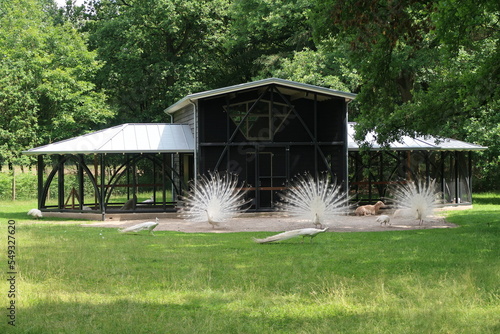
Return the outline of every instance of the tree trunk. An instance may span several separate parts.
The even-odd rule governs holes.
[[[399,76],[396,80],[402,99],[404,103],[411,101],[413,97],[412,91],[414,86],[414,81],[415,77],[414,73],[411,72],[406,70],[402,70]]]

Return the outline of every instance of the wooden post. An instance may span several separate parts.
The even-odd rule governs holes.
[[[15,166],[13,166],[12,169],[12,201],[15,201],[16,199],[16,179]]]
[[[38,183],[38,187],[37,191],[38,195],[38,209],[42,210],[41,209],[44,204],[45,199],[42,198],[43,194],[43,190],[44,184],[43,180],[44,172],[44,162],[43,155],[38,155],[37,160],[37,165]]]
[[[65,198],[64,193],[65,182],[64,177],[64,155],[59,155],[58,164],[58,209],[60,210],[64,209],[64,202]]]
[[[102,215],[102,219],[104,222],[105,218],[105,210],[106,212],[105,203],[106,194],[105,189],[106,189],[105,184],[105,154],[101,154],[100,157],[100,207]]]
[[[443,150],[441,153],[440,151],[441,159],[441,167],[440,165],[441,171],[441,188],[442,198],[443,202],[445,202],[446,196],[446,187],[445,168],[445,164],[446,154]]]
[[[85,164],[84,160],[84,156],[81,154],[78,159],[79,163],[77,167],[78,169],[78,193],[77,193],[79,200],[79,210],[83,210],[84,202],[85,201],[84,196],[84,174],[83,165]]]
[[[166,175],[167,171],[166,169],[167,157],[166,153],[161,153],[162,168],[161,172],[162,178],[162,196],[163,200],[162,206],[164,213],[166,210]],[[156,201],[156,196],[155,199]]]
[[[456,150],[454,155],[455,163],[455,199],[456,197],[455,203],[458,204],[461,202],[460,193],[460,189],[459,184],[460,180],[459,169],[459,152],[457,151]]]
[[[94,178],[96,183],[98,182],[99,178],[98,179],[99,174],[98,165],[98,158],[96,154],[94,154]],[[99,203],[98,193],[96,192],[95,191],[94,202],[95,204]]]
[[[408,151],[407,154],[407,181],[411,181],[412,177],[411,176],[411,151]]]

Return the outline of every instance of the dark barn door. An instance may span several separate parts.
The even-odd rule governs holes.
[[[279,199],[278,193],[285,189],[286,183],[289,177],[288,172],[289,160],[286,146],[270,147],[258,146],[255,150],[247,152],[246,163],[247,161],[246,172],[246,179],[252,183],[249,196],[254,198],[254,208],[257,210],[270,210],[274,209],[275,204]]]

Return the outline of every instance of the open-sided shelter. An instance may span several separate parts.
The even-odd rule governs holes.
[[[193,154],[194,146],[192,134],[188,125],[176,124],[124,124],[29,150],[23,153],[38,156],[38,192],[39,208],[44,211],[71,212],[95,212],[100,214],[126,212],[163,212],[174,209],[176,195],[186,188],[183,183],[187,178],[182,174],[183,166],[174,166],[174,160],[183,161],[183,154]],[[148,194],[148,198],[143,200],[137,199],[139,193]]]
[[[441,199],[442,204],[463,204],[470,205],[472,201],[472,172],[473,162],[472,157],[474,152],[486,149],[486,147],[448,138],[437,138],[430,136],[423,136],[415,138],[404,136],[396,142],[390,143],[388,147],[383,147],[376,143],[373,134],[368,134],[365,140],[369,148],[363,150],[354,139],[355,137],[354,123],[349,123],[348,133],[349,149],[349,167],[350,193],[356,202],[365,203],[373,203],[379,200],[386,200],[390,195],[390,188],[409,181],[420,179],[428,181],[435,180]]]

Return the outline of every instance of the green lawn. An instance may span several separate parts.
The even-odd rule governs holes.
[[[278,244],[255,244],[251,237],[265,237],[273,233],[203,233],[155,232],[156,236],[120,234],[114,229],[80,227],[77,222],[62,224],[43,221],[32,223],[25,215],[35,202],[0,202],[0,237],[4,259],[1,263],[3,276],[7,278],[7,219],[16,219],[16,331],[7,324],[9,284],[4,278],[0,284],[0,332],[33,333],[482,333],[500,333],[500,194],[484,194],[476,196],[474,210],[448,212],[448,220],[461,226],[455,229],[374,232],[370,233],[328,233],[317,236],[312,244],[294,238]]]

